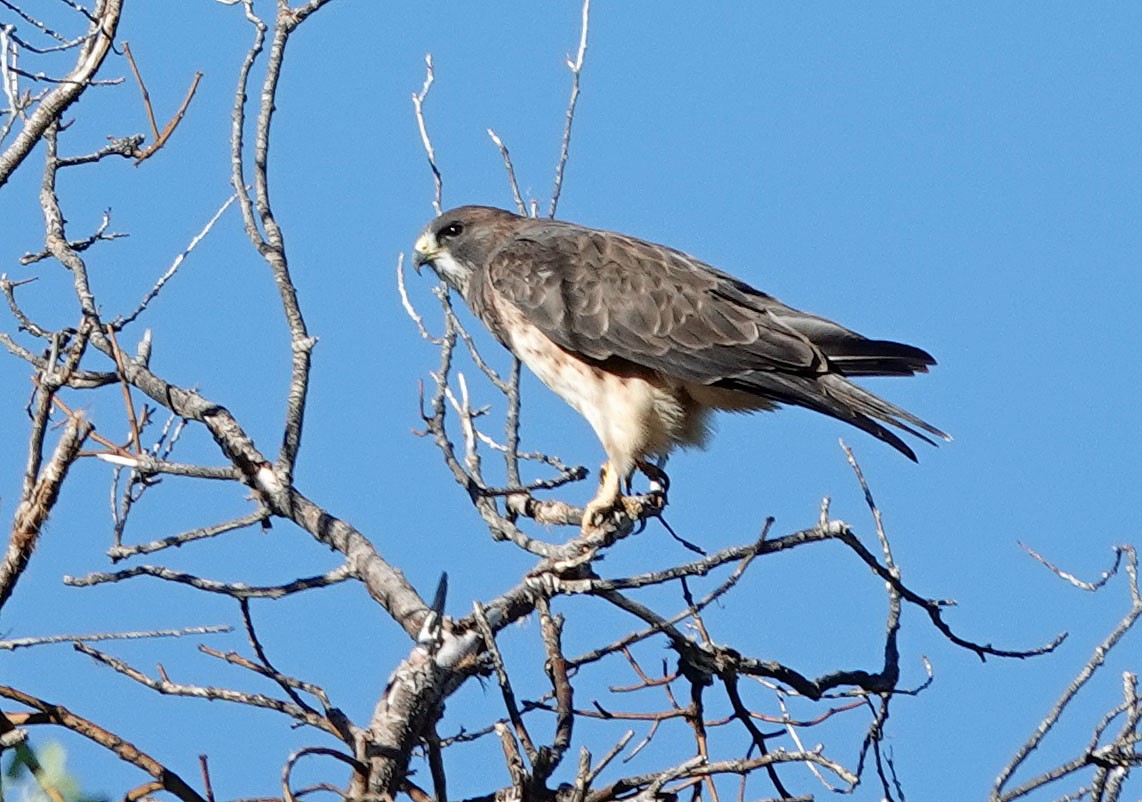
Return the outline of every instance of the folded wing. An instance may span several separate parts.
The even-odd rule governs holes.
[[[936,361],[925,351],[905,344],[866,338],[827,319],[796,310],[719,270],[678,251],[619,234],[594,230],[557,221],[531,220],[492,255],[485,278],[491,290],[514,305],[551,340],[568,352],[600,362],[617,358],[676,379],[726,389],[779,403],[799,405],[841,419],[887,442],[914,460],[913,449],[881,424],[889,424],[931,442],[922,432],[946,439],[944,432],[852,383],[847,376],[910,375],[924,371]]]

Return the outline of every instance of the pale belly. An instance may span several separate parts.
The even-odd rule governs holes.
[[[655,375],[619,375],[575,358],[555,344],[534,326],[517,318],[511,327],[511,346],[514,353],[548,387],[586,418],[600,440],[611,462],[623,473],[629,471],[637,461],[668,454],[677,444],[698,444],[692,432],[697,421],[689,419],[704,416],[689,400],[681,386]]]

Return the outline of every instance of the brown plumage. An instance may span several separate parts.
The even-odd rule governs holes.
[[[598,497],[589,505],[584,526],[619,502],[619,480],[680,445],[703,445],[708,432],[708,417],[712,410],[753,411],[791,403],[835,417],[870,433],[915,460],[914,451],[885,423],[932,443],[923,432],[949,440],[941,430],[850,382],[849,376],[908,375],[926,371],[936,360],[919,348],[891,341],[871,340],[826,319],[797,310],[727,274],[677,250],[624,235],[558,221],[528,218],[490,207],[468,206],[448,211],[431,222],[416,243],[417,264],[428,264],[462,295],[478,319],[553,390],[588,419],[607,451],[609,468]]]

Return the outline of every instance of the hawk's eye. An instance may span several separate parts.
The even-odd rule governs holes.
[[[464,229],[463,225],[458,222],[452,222],[441,229],[437,234],[437,241],[442,242],[460,235]]]

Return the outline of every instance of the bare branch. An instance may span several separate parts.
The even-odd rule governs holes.
[[[296,793],[292,790],[291,781],[293,766],[303,757],[315,755],[331,757],[351,767],[358,777],[364,777],[367,773],[367,766],[351,756],[327,747],[306,747],[291,754],[284,765],[282,775],[282,786],[285,802],[294,802],[301,793]],[[349,797],[343,794],[343,798]]]
[[[1109,750],[1097,749],[1097,740],[1109,719],[1097,729],[1095,739],[1082,755],[1074,759],[1025,782],[1017,788],[1006,790],[1015,774],[1042,742],[1045,737],[1056,728],[1063,714],[1079,693],[1103,665],[1109,653],[1134,626],[1142,615],[1142,592],[1139,587],[1137,555],[1133,547],[1121,546],[1119,551],[1126,557],[1125,568],[1129,581],[1131,607],[1107,637],[1097,646],[1091,656],[1032,734],[998,775],[989,798],[993,802],[1004,802],[1022,797],[1034,790],[1088,765],[1099,765],[1106,755],[1114,753],[1120,745],[1116,740]],[[1142,710],[1136,710],[1128,720],[1131,724],[1126,731],[1126,742],[1131,748],[1139,738],[1137,729]],[[1128,682],[1126,695],[1130,704],[1132,683]],[[1133,696],[1133,705],[1137,708],[1137,698]],[[1069,582],[1079,587],[1086,583]]]
[[[105,211],[99,226],[93,234],[81,240],[72,240],[67,243],[67,247],[72,251],[81,252],[86,250],[97,242],[110,241],[128,236],[127,234],[106,231],[110,223],[110,211]],[[68,159],[60,159],[58,163],[61,167],[98,160],[103,155],[108,155],[111,145],[99,152],[88,157],[84,157]],[[19,261],[21,265],[29,265],[51,257],[51,253],[46,249],[33,254],[29,253],[21,257]],[[14,300],[6,290],[9,297],[10,306],[14,306]]]
[[[507,147],[493,129],[490,128],[486,131],[498,149],[504,162],[511,191],[518,213],[523,216],[527,216],[527,208],[520,191],[513,164]]]
[[[435,79],[432,56],[429,52],[425,57],[426,72],[424,82],[419,93],[413,93],[411,97],[421,139],[433,177],[434,186],[433,207],[438,217],[442,212],[442,176],[437,166],[435,151],[428,132],[423,110],[424,103]]]
[[[313,350],[317,340],[309,335],[291,275],[282,231],[275,217],[270,199],[268,165],[271,126],[276,108],[277,89],[280,80],[286,44],[296,27],[312,13],[326,4],[327,0],[314,0],[297,9],[279,3],[260,96],[261,100],[255,130],[253,179],[257,216],[257,223],[243,181],[243,136],[246,90],[250,67],[261,53],[266,27],[247,6],[247,15],[257,28],[256,38],[241,69],[239,87],[235,97],[231,143],[232,183],[241,200],[248,238],[266,262],[273,277],[290,334],[291,356],[291,376],[286,405],[282,443],[275,466],[284,484],[289,484],[301,443]]]
[[[422,338],[435,345],[439,346],[443,345],[443,339],[432,335],[428,331],[421,316],[416,310],[409,298],[404,278],[403,266],[405,254],[401,253],[398,257],[396,271],[398,290],[404,309],[415,324]]]
[[[250,586],[243,583],[225,583],[199,577],[158,566],[141,565],[120,571],[107,573],[99,572],[80,577],[65,576],[63,580],[66,585],[77,587],[85,587],[121,581],[137,576],[150,576],[172,582],[189,585],[199,590],[233,597],[237,599],[264,598],[277,599],[294,593],[337,584],[353,577],[351,570],[345,565],[321,575],[298,579],[281,585],[269,586]]]
[[[573,712],[573,691],[568,672],[568,664],[562,649],[562,617],[552,615],[546,598],[540,597],[537,601],[542,636],[546,653],[545,668],[552,686],[556,705],[556,731],[551,747],[541,747],[534,766],[535,782],[545,783],[558,766],[571,742],[575,716]]]
[[[295,689],[300,684],[298,680],[286,676],[276,669],[270,661],[260,640],[257,635],[250,608],[249,597],[241,597],[239,602],[247,637],[260,662],[260,673],[272,679],[297,706],[312,713],[316,713],[300,696]],[[328,701],[323,691],[318,696],[324,700],[328,709]]]
[[[240,529],[267,521],[271,514],[264,507],[252,514],[236,519],[207,527],[191,530],[159,540],[132,546],[117,545],[108,550],[108,556],[115,562],[137,555],[151,553],[173,547],[179,547],[187,543]]]
[[[497,646],[493,632],[482,607],[477,603],[474,607],[473,615],[484,640],[484,645],[490,657],[497,676],[504,704],[515,733],[525,750],[529,762],[534,768],[538,759],[538,752],[523,721],[502,657]]]
[[[1083,581],[1071,574],[1060,569],[1028,546],[1020,542],[1019,545],[1033,558],[1057,576],[1077,588],[1093,592],[1103,587],[1112,577],[1116,575],[1121,565],[1123,556],[1123,549],[1115,548],[1115,561],[1110,568],[1102,572],[1097,580],[1093,582]]]
[[[143,298],[136,309],[124,318],[117,319],[113,324],[116,330],[120,330],[138,318],[158,295],[166,284],[175,274],[189,255],[206,236],[223,214],[239,196],[231,195],[222,205],[199,232],[193,237],[188,245],[174,260],[170,266]]]
[[[122,760],[136,766],[160,782],[160,787],[184,802],[207,802],[176,773],[117,735],[73,713],[63,706],[48,702],[8,686],[0,685],[0,696],[40,712],[43,716],[43,722],[64,727],[111,751]]]
[[[122,0],[98,0],[91,15],[91,27],[81,49],[75,66],[66,78],[47,94],[28,118],[13,142],[0,156],[0,187],[4,186],[13,172],[29,154],[51,125],[58,122],[64,112],[85,90],[99,69],[112,46],[122,10]]]
[[[62,484],[84,441],[91,430],[91,424],[80,416],[71,417],[48,463],[43,469],[30,491],[24,494],[17,509],[7,549],[0,567],[0,608],[7,602],[30,559],[44,525],[57,500]]]
[[[557,165],[548,216],[550,219],[555,217],[563,183],[564,172],[569,156],[569,150],[573,121],[580,91],[580,79],[587,47],[588,29],[590,13],[590,0],[584,0],[582,8],[581,35],[575,61],[568,59],[567,64],[572,74],[572,88],[566,114],[566,120],[561,145],[560,157]]]
[[[166,678],[155,680],[121,660],[113,657],[81,642],[76,642],[73,648],[133,680],[161,694],[197,698],[215,701],[221,700],[276,711],[296,720],[327,732],[336,737],[340,736],[339,731],[327,718],[305,708],[260,694],[246,693],[228,689],[175,683]]]
[[[216,625],[162,630],[55,635],[23,638],[0,641],[0,650],[12,651],[18,649],[50,644],[84,642],[95,642],[105,640],[124,640],[178,637],[190,635],[227,633],[233,631],[233,627],[226,625]]]
[[[161,132],[158,128],[151,100],[135,60],[127,42],[123,42],[122,47],[142,95],[143,102],[154,140],[151,145],[135,154],[136,158],[135,166],[139,165],[164,146],[184,116],[196,91],[198,84],[203,76],[201,72],[196,73],[178,110]]]

